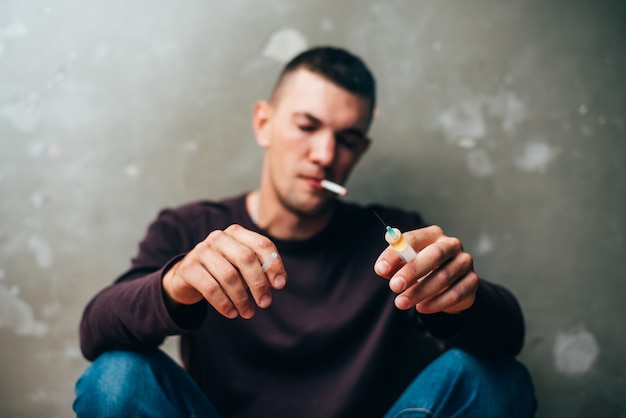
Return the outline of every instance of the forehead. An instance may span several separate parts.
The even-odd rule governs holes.
[[[353,119],[352,124],[359,125],[365,130],[369,125],[371,114],[371,105],[370,100],[349,91],[318,74],[302,68],[285,75],[277,89],[272,100],[273,104],[278,111],[292,113],[308,113],[322,120],[332,119],[339,117]]]

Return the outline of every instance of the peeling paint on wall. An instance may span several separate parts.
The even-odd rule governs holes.
[[[20,101],[6,104],[0,107],[0,117],[7,119],[14,129],[20,132],[27,133],[33,132],[40,126],[39,98],[38,94],[32,92],[32,94]]]
[[[45,323],[35,320],[32,307],[26,302],[19,298],[19,289],[16,285],[10,288],[0,283],[0,328],[7,327],[13,328],[14,332],[18,335],[23,336],[29,336],[42,337],[47,335],[48,327]]]
[[[448,140],[454,143],[460,142],[465,143],[469,140],[475,141],[484,137],[486,133],[486,129],[481,101],[467,101],[442,112],[439,117],[440,124]]]
[[[94,50],[91,55],[91,62],[94,64],[99,64],[106,60],[109,54],[109,46],[106,44],[99,44]]]
[[[494,168],[492,163],[486,151],[482,149],[475,149],[468,152],[466,156],[466,164],[468,169],[471,174],[477,177],[484,177],[492,175],[494,172]]]
[[[182,145],[182,150],[185,152],[190,154],[194,154],[198,151],[200,147],[197,142],[193,141],[188,141]]]
[[[13,22],[4,28],[2,33],[5,38],[17,38],[26,36],[28,33],[28,29],[24,24],[17,22]]]
[[[526,106],[519,98],[516,93],[508,91],[501,91],[495,96],[486,98],[487,114],[501,119],[501,127],[506,132],[511,132],[526,119]]]
[[[36,264],[42,269],[47,269],[52,265],[53,259],[53,254],[51,249],[49,245],[40,237],[34,235],[29,238],[28,242],[28,246],[35,255]]]
[[[42,207],[45,200],[45,194],[40,191],[36,191],[31,194],[31,204],[36,208],[40,208]]]
[[[64,354],[65,358],[70,359],[78,359],[82,358],[82,354],[79,345],[73,342],[71,343],[67,342],[65,346]]]
[[[27,151],[30,156],[34,158],[41,156],[44,152],[46,148],[46,144],[42,141],[32,141],[34,142],[30,142],[27,146]]]
[[[577,329],[570,331],[558,331],[554,346],[555,367],[561,373],[570,376],[576,376],[585,374],[592,368],[599,354],[600,349],[596,340],[593,334],[583,329]]]
[[[134,178],[139,177],[141,173],[141,171],[139,167],[133,164],[127,164],[124,169],[124,172],[127,177]]]
[[[506,132],[513,132],[526,118],[526,106],[519,98],[516,93],[509,91],[502,91],[492,96],[478,95],[460,100],[451,107],[441,112],[439,116],[439,123],[448,141],[464,148],[471,148],[480,140],[486,138],[487,132],[486,115],[500,120],[501,129]]]
[[[268,58],[274,59],[282,63],[286,63],[293,57],[307,48],[307,41],[301,33],[295,29],[291,28],[283,28],[276,31],[271,34],[263,50],[262,55]]]
[[[559,150],[551,147],[547,144],[542,142],[532,142],[525,144],[523,153],[515,159],[515,163],[518,167],[527,172],[536,172],[545,173],[550,162],[559,154]]]
[[[325,17],[321,20],[320,25],[321,29],[327,32],[331,31],[334,29],[334,25],[332,19],[329,18],[329,17]]]
[[[483,255],[492,252],[495,247],[492,237],[488,234],[486,232],[482,231],[479,236],[476,245],[475,254],[479,255]]]

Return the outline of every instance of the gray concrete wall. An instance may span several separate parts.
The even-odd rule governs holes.
[[[351,200],[384,202],[420,209],[427,218],[463,240],[482,276],[513,289],[523,305],[527,321],[527,342],[521,357],[535,377],[541,417],[626,417],[625,308],[626,280],[626,87],[626,3],[620,0],[500,1],[493,0],[355,1],[154,1],[0,0],[0,417],[70,417],[74,381],[86,366],[77,346],[77,326],[82,309],[92,295],[125,269],[141,235],[160,207],[199,198],[218,198],[257,186],[261,155],[251,135],[250,116],[254,100],[266,97],[284,58],[307,45],[332,44],[349,47],[368,61],[379,79],[380,111],[373,129],[374,146],[349,183]]]

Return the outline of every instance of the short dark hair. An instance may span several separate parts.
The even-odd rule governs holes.
[[[374,110],[376,103],[376,82],[371,72],[362,59],[344,49],[330,46],[320,46],[303,51],[289,61],[283,69],[272,92],[272,98],[275,95],[285,76],[299,69],[304,68],[325,78],[350,92],[370,100],[370,113]]]

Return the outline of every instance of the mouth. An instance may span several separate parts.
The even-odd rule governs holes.
[[[304,176],[305,181],[311,186],[315,189],[319,190],[323,190],[322,184],[323,178],[319,177],[314,177]]]

